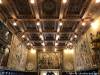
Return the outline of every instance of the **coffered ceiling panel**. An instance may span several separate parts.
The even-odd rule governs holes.
[[[76,30],[77,30],[84,27],[80,27],[80,24],[83,18],[82,18],[87,10],[88,7],[91,1],[92,0],[66,0],[65,4],[63,1],[64,0],[32,0],[34,1],[32,4],[31,0],[3,0],[2,4],[0,4],[0,16],[5,23],[6,23],[9,30],[15,34],[19,37],[19,39],[23,40],[24,43],[28,42],[32,43],[32,46],[36,48],[40,48],[44,47],[43,45],[45,44],[45,47],[52,46],[52,48],[55,47],[55,42],[56,44],[57,42],[57,46],[56,47],[61,48],[65,48],[67,40],[68,41],[70,41],[71,37],[72,37],[76,34],[80,35],[81,33],[77,33]],[[83,29],[81,29],[80,32],[82,32]],[[44,44],[42,44],[43,42]]]
[[[38,3],[39,11],[41,19],[42,18],[52,19],[53,18],[59,18],[59,14],[60,10],[61,0],[39,0]]]

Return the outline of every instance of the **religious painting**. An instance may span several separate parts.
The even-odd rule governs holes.
[[[38,55],[38,64],[40,65],[38,65],[40,69],[60,69],[61,67],[61,59],[62,57],[60,52],[39,52]]]

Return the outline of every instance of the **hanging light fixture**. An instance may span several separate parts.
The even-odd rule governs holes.
[[[0,4],[2,4],[2,0],[0,0]]]
[[[45,43],[43,41],[42,46],[45,46]]]
[[[25,35],[22,35],[22,38],[25,38]]]
[[[99,23],[99,19],[94,20],[96,21],[91,22],[91,28],[94,30],[98,30],[100,25]]]
[[[68,46],[72,46],[73,45],[70,41],[68,44]]]
[[[60,27],[58,27],[57,32],[60,32]]]
[[[10,48],[5,48],[5,54],[8,54],[10,52],[9,49]]]
[[[95,0],[96,3],[100,3],[100,0]]]
[[[43,36],[41,34],[40,36],[41,40],[44,40]]]
[[[74,49],[72,48],[73,49],[66,48],[68,49],[64,49],[64,53],[67,54],[74,54]]]
[[[65,0],[61,1],[65,4],[67,1],[68,0]]]
[[[59,22],[59,26],[62,26],[64,24],[61,22]]]
[[[77,35],[74,35],[74,38],[77,38]]]
[[[54,51],[57,52],[57,48],[55,48]]]
[[[55,45],[56,46],[59,44],[56,42]]]
[[[8,36],[9,35],[9,31],[8,30],[5,34],[5,36]]]
[[[82,22],[82,26],[85,26],[87,24],[84,22]]]
[[[30,0],[30,3],[33,4],[35,3],[35,0]]]
[[[70,40],[71,41],[74,39],[71,37]]]
[[[28,42],[27,45],[28,46],[31,44]]]
[[[43,48],[43,52],[46,52],[46,50],[47,49]]]
[[[70,41],[69,45],[73,45]]]
[[[27,38],[27,41],[29,41],[29,38]]]
[[[40,22],[39,21],[36,23],[38,27],[39,25],[40,27]]]
[[[42,32],[42,30],[40,26],[39,28],[39,32]]]
[[[58,34],[56,37],[56,42],[58,40],[60,36]]]
[[[33,44],[29,42],[28,41],[27,46],[33,46]]]
[[[15,22],[13,22],[13,26],[17,26],[17,23]]]
[[[36,50],[32,48],[31,48],[30,52],[33,54],[37,53],[36,52]]]

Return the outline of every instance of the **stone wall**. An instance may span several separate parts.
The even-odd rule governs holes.
[[[31,71],[29,72],[33,71],[31,72],[37,72],[37,51],[33,49],[35,51],[31,52],[31,50],[28,51],[27,56],[26,69],[26,71]]]
[[[74,53],[74,49],[66,49],[64,50],[63,51],[63,70],[66,71],[74,71],[74,60],[75,54]]]

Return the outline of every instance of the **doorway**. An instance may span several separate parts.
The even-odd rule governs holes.
[[[60,71],[58,70],[49,69],[47,70],[40,70],[40,75],[60,75]]]

